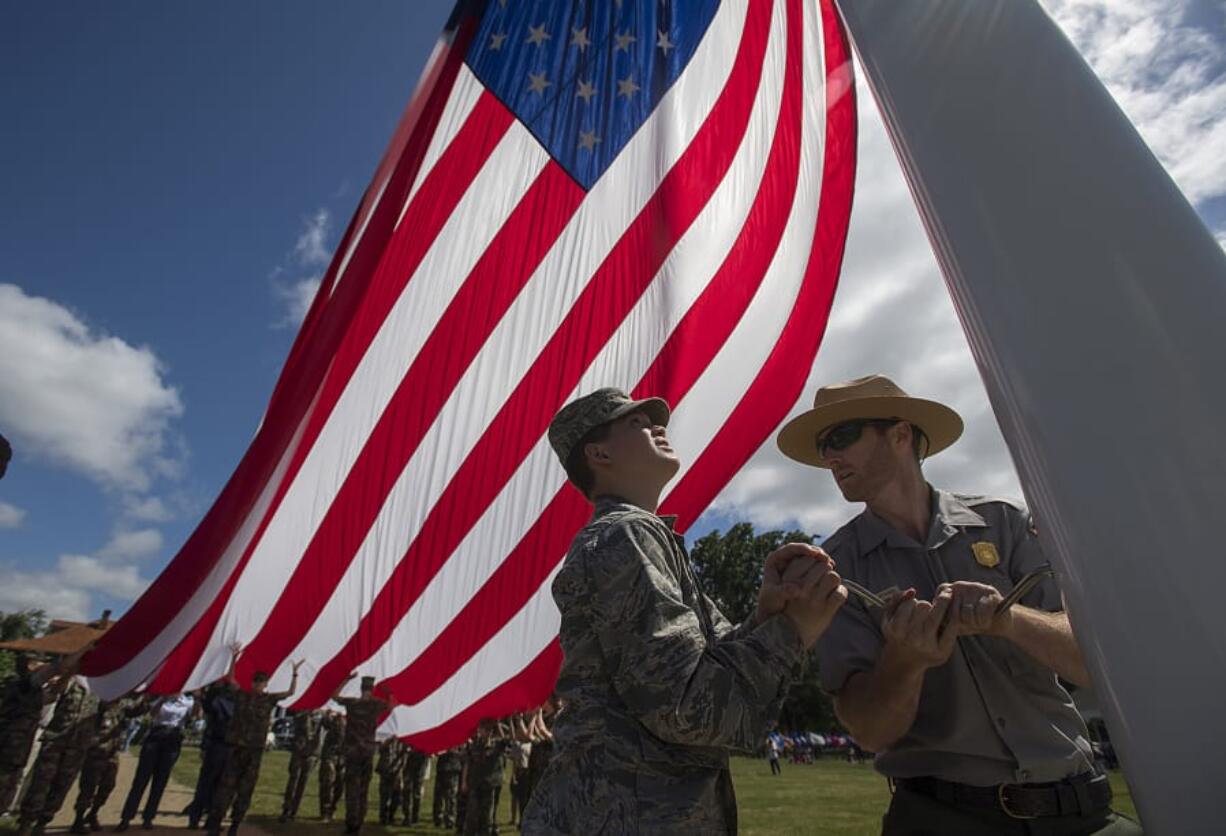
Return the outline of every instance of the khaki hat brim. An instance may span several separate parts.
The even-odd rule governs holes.
[[[817,451],[816,438],[825,430],[843,422],[857,419],[896,418],[918,426],[928,438],[929,444],[924,456],[930,457],[952,445],[963,433],[963,420],[954,410],[938,402],[917,398],[891,396],[887,397],[872,397],[843,401],[810,410],[789,421],[777,435],[777,445],[783,454],[800,463],[821,468],[828,467]]]

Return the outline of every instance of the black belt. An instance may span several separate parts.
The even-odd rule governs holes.
[[[1089,774],[1056,782],[1037,784],[1005,784],[987,787],[972,786],[930,777],[897,779],[896,786],[926,795],[947,804],[986,809],[999,809],[1011,817],[1023,819],[1077,815],[1087,816],[1104,812],[1109,806],[1113,796],[1108,777]]]

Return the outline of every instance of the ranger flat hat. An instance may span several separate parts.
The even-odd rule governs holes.
[[[821,387],[815,395],[814,408],[790,420],[777,435],[777,444],[782,453],[793,460],[816,467],[828,467],[817,450],[817,439],[824,431],[844,422],[859,419],[896,419],[910,423],[921,429],[929,441],[925,456],[930,456],[952,445],[963,432],[963,420],[953,409],[938,402],[912,397],[887,377],[880,375],[870,375],[849,381]]]
[[[591,430],[640,409],[646,411],[654,425],[667,426],[670,416],[670,408],[666,401],[657,397],[635,400],[621,389],[609,387],[596,390],[565,405],[554,417],[549,425],[548,434],[549,441],[561,463],[565,465],[576,444]]]

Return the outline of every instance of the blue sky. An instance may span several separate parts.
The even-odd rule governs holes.
[[[83,616],[126,607],[187,537],[240,458],[253,432],[294,334],[296,311],[353,210],[450,9],[451,0],[367,0],[361,4],[299,0],[194,4],[123,0],[95,3],[9,2],[0,9],[0,429],[14,443],[16,458],[0,488],[0,610],[42,605],[56,615]],[[804,397],[819,383],[881,369],[923,385],[960,409],[970,426],[962,451],[932,465],[937,479],[980,490],[1017,494],[1015,478],[920,226],[868,96],[861,95],[861,169],[844,277],[827,341]],[[1210,0],[1045,0],[1218,235],[1226,241],[1226,13]],[[739,519],[827,532],[850,510],[809,473],[796,473],[765,448],[727,489],[698,530]],[[868,317],[897,337],[870,358],[855,334]]]

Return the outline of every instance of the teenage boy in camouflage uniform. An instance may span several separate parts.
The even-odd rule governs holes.
[[[503,783],[506,770],[506,754],[510,741],[499,735],[498,722],[488,719],[482,721],[477,732],[469,743],[468,759],[461,780],[461,791],[467,798],[463,830],[464,836],[496,836],[497,832],[496,815],[499,791]]]
[[[346,834],[358,834],[365,819],[370,781],[372,776],[374,756],[377,748],[376,733],[380,718],[394,707],[394,702],[374,696],[375,677],[367,676],[361,678],[361,696],[353,698],[339,697],[339,687],[332,699],[346,709],[345,769]],[[356,677],[355,673],[346,678],[346,682]]]
[[[22,836],[40,835],[60,809],[71,786],[76,780],[94,736],[99,700],[74,678],[65,673],[67,683],[41,739],[42,743],[37,759],[31,768],[27,791],[21,803],[18,833]]]
[[[771,726],[806,653],[846,599],[846,591],[825,552],[804,544],[789,544],[767,558],[755,616],[735,629],[701,590],[673,521],[655,514],[662,491],[681,466],[664,432],[671,412],[659,397],[636,401],[617,389],[605,388],[568,404],[552,420],[548,437],[571,482],[595,505],[593,519],[575,538],[552,588],[561,615],[560,642],[565,656],[556,692],[567,703],[553,730],[557,751],[527,808],[522,831],[529,836],[571,833],[631,834],[736,833],[737,813],[728,760],[730,751],[754,751]]]
[[[298,711],[293,714],[293,735],[286,787],[284,793],[282,812],[279,821],[283,823],[296,818],[303,794],[310,772],[319,757],[323,731],[320,711]]]
[[[379,820],[382,825],[391,824],[401,803],[402,793],[402,772],[405,753],[403,745],[395,737],[389,737],[380,744],[375,772],[379,775]]]
[[[118,754],[125,740],[129,720],[146,712],[142,701],[123,698],[103,704],[97,714],[93,743],[87,751],[80,775],[75,809],[76,817],[69,832],[80,834],[101,829],[96,815],[108,799],[115,786],[119,763]]]
[[[405,827],[419,822],[426,772],[429,761],[429,755],[405,743],[406,753],[402,775],[403,821]]]
[[[460,774],[463,768],[461,748],[454,748],[440,753],[436,759],[435,780],[432,807],[433,822],[435,827],[444,827],[449,829],[455,826],[457,799]]]
[[[319,794],[320,818],[325,822],[331,822],[333,818],[345,785],[344,750],[343,744],[346,734],[346,718],[344,714],[333,710],[325,710],[323,718],[323,740],[320,753],[319,778]]]
[[[59,666],[45,665],[35,671],[31,669],[30,661],[25,653],[17,653],[15,673],[5,684],[3,698],[0,702],[0,756],[0,813],[7,811],[17,794],[24,768],[29,758],[45,704],[55,700],[59,692],[58,687],[47,682],[59,671]]]
[[[299,668],[303,660],[291,663],[292,676],[289,688],[281,692],[266,692],[269,674],[259,670],[253,674],[251,691],[241,690],[234,676],[234,668],[242,648],[236,644],[232,649],[231,663],[225,679],[234,690],[234,712],[227,727],[227,740],[231,748],[208,818],[207,825],[209,836],[219,836],[221,823],[228,809],[232,807],[229,833],[234,836],[249,807],[257,780],[274,709],[280,701],[293,695],[296,689]]]

